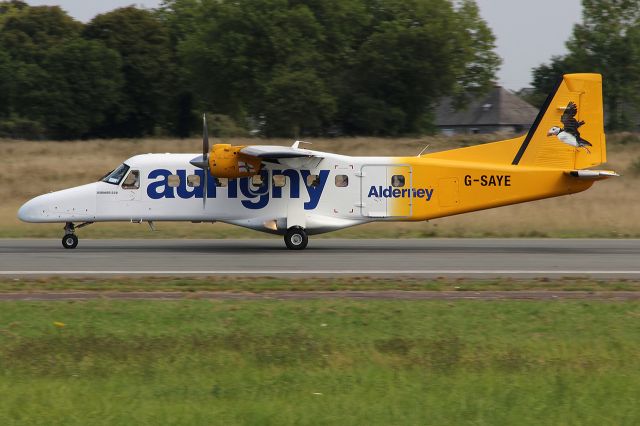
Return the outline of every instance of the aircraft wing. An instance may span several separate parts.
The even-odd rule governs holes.
[[[259,145],[248,146],[241,149],[240,153],[247,156],[251,156],[259,159],[264,162],[280,164],[297,169],[308,168],[312,168],[317,166],[323,158],[315,152],[299,148],[295,145],[291,147]]]
[[[242,154],[251,156],[266,160],[273,160],[291,158],[310,158],[314,157],[319,158],[314,152],[307,150],[295,147],[272,146],[264,145],[254,145],[245,147],[240,150]]]

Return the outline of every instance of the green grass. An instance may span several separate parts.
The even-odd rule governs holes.
[[[603,291],[640,291],[640,281],[631,279],[608,279],[599,280],[587,278],[560,278],[551,280],[547,278],[519,279],[504,278],[485,279],[419,278],[411,277],[387,278],[358,277],[304,278],[250,277],[235,277],[213,276],[211,277],[134,277],[88,278],[52,277],[32,278],[0,278],[0,293],[23,292],[70,291],[122,292],[143,291],[175,291],[196,293],[202,291],[259,292],[272,291],[335,291],[342,290],[380,291],[389,290],[416,291],[521,291],[527,290],[584,291],[588,292]]]
[[[2,302],[0,314],[0,423],[4,425],[168,424],[343,425],[469,424],[478,425],[639,424],[640,411],[636,396],[640,393],[640,304],[595,302],[464,302],[389,301],[201,301],[104,301],[84,302]],[[56,328],[55,321],[66,324]]]

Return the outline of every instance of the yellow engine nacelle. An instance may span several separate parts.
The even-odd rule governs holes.
[[[262,163],[260,159],[255,157],[244,155],[239,151],[245,146],[232,146],[229,144],[214,144],[209,154],[209,164],[211,176],[223,178],[230,178],[249,177],[260,173]]]

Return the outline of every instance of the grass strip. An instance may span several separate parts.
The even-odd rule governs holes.
[[[584,278],[532,279],[518,279],[506,278],[481,280],[440,278],[432,279],[407,277],[401,278],[342,277],[336,278],[314,278],[238,277],[215,276],[178,278],[172,277],[125,277],[91,278],[50,277],[30,278],[0,278],[0,293],[62,291],[91,291],[102,292],[115,291],[124,292],[147,291],[177,291],[188,292],[211,291],[250,292],[258,293],[268,291],[332,291],[347,290],[370,291],[398,290],[413,291],[457,291],[461,292],[496,291],[578,291],[585,292],[608,291],[640,291],[640,280],[624,279],[597,280]]]
[[[558,302],[508,302],[356,301],[334,300],[310,301],[214,301],[192,300],[162,302],[104,300],[56,303],[6,302],[0,311],[0,417],[2,424],[127,425],[131,424],[224,425],[374,425],[407,424],[468,425],[639,424],[640,411],[636,396],[640,393],[640,303]]]

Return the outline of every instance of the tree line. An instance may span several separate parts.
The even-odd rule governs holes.
[[[99,15],[86,24],[76,21],[59,7],[43,6],[32,7],[19,0],[0,2],[0,136],[9,137],[62,139],[132,137],[155,135],[189,136],[199,128],[198,118],[204,111],[214,115],[214,132],[239,134],[258,133],[265,136],[285,136],[341,134],[352,135],[396,135],[429,132],[433,127],[433,108],[443,96],[454,96],[461,105],[467,97],[486,91],[492,86],[500,61],[493,50],[495,38],[472,0],[165,0],[157,11],[127,7]]]
[[[595,72],[603,74],[603,85],[606,126],[608,130],[634,130],[638,128],[640,100],[640,0],[582,0],[583,11],[582,22],[574,26],[572,34],[566,44],[568,54],[552,57],[549,63],[542,64],[532,72],[534,93],[527,99],[536,105],[540,105],[562,75],[567,73],[582,72]]]

